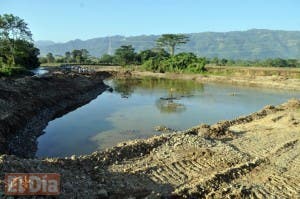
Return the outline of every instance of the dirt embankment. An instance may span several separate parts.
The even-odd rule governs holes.
[[[191,80],[197,81],[201,83],[217,83],[246,86],[257,87],[272,88],[290,90],[300,91],[300,69],[278,68],[270,68],[248,67],[207,67],[208,71],[208,74],[191,74],[169,73],[157,73],[146,71],[140,71],[138,67],[131,71],[115,66],[110,67],[94,67],[95,70],[100,71],[105,71],[116,74],[123,74],[135,76],[140,77],[146,76],[160,78],[176,79]]]
[[[254,87],[271,88],[300,91],[300,78],[290,78],[282,76],[255,76],[239,75],[241,76],[233,75],[210,75],[188,74],[163,73],[144,72],[138,71],[133,71],[132,74],[134,76],[146,76],[162,78],[176,79],[193,80],[202,83],[222,83],[233,85],[249,86]]]
[[[102,80],[111,75],[104,72],[103,73],[90,76],[86,76],[74,74],[51,74],[41,77],[28,77],[12,79],[10,78],[2,78],[0,81],[0,153],[10,154],[14,154],[21,157],[32,157],[35,153],[37,145],[36,140],[49,121],[66,113],[88,102],[108,88]]]
[[[300,100],[292,100],[277,107],[269,106],[258,112],[229,121],[223,121],[213,125],[201,125],[184,131],[161,135],[144,140],[139,140],[122,143],[115,147],[86,156],[37,160],[23,159],[5,155],[0,158],[0,181],[3,177],[5,172],[57,172],[62,174],[62,194],[60,198],[177,198],[300,198]]]

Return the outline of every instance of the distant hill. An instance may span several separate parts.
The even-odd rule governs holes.
[[[221,32],[208,32],[188,34],[191,40],[186,44],[180,47],[176,52],[186,51],[187,52],[192,52],[200,56],[225,58],[240,59],[252,59],[279,58],[300,58],[300,31],[283,31],[275,30],[254,29],[246,31],[236,31],[220,33]],[[109,52],[114,52],[115,49],[122,45],[133,45],[136,50],[139,51],[155,47],[155,41],[160,35],[142,35],[140,36],[127,37],[121,36],[103,37],[91,39],[83,41],[78,39],[63,43],[56,43],[49,41],[37,41],[36,45],[41,51],[41,55],[44,55],[51,51],[54,55],[62,55],[67,51],[71,51],[74,49],[87,49],[92,56],[96,56],[98,57]]]
[[[35,45],[40,47],[54,45],[55,43],[55,42],[48,40],[38,40],[40,41],[36,41],[35,44]]]

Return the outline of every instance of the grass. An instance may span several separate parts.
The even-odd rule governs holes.
[[[44,63],[39,66],[43,67],[59,67],[63,64],[59,63]]]
[[[21,67],[13,67],[3,66],[1,67],[0,68],[0,76],[11,76],[21,74],[27,71],[25,70],[27,69],[25,69]]]

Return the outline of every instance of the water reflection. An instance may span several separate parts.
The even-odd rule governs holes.
[[[120,94],[122,98],[127,98],[131,96],[136,90],[143,90],[147,92],[157,90],[161,90],[161,95],[156,99],[155,104],[156,108],[162,113],[178,113],[183,112],[187,109],[184,103],[180,102],[182,98],[192,97],[196,90],[198,92],[203,92],[204,88],[203,84],[197,84],[191,81],[177,80],[166,79],[154,78],[144,78],[140,79],[136,78],[128,79],[116,79],[110,83],[114,90],[116,92]]]
[[[176,102],[174,99],[158,99],[155,104],[156,104],[156,106],[160,111],[162,113],[177,113],[184,112],[186,109],[185,105],[181,103]]]
[[[106,83],[110,84],[113,87],[115,91],[123,95],[125,95],[130,96],[136,89],[140,89],[155,90],[160,89],[166,91],[172,92],[174,95],[183,96],[189,95],[193,93],[193,91],[199,91],[204,90],[204,88],[203,84],[192,82],[194,81],[177,80],[158,78],[144,77],[146,78],[126,78],[110,80],[112,81]]]
[[[42,67],[38,67],[40,68],[37,68],[30,71],[34,73],[34,75],[39,76],[41,76],[48,73],[49,71]]]
[[[89,103],[55,120],[51,121],[45,130],[46,133],[39,137],[37,157],[54,156],[69,156],[73,154],[77,155],[91,153],[97,149],[101,149],[113,146],[117,143],[132,139],[149,137],[161,133],[154,130],[155,126],[164,126],[178,130],[185,129],[203,123],[211,124],[221,120],[230,119],[256,111],[268,104],[277,104],[282,103],[291,98],[300,96],[300,92],[285,91],[274,89],[249,88],[245,87],[230,86],[218,84],[200,84],[194,81],[157,79],[149,78],[141,78],[137,79],[112,79],[105,82],[113,87],[114,92],[105,92]],[[230,93],[236,93],[231,96]]]

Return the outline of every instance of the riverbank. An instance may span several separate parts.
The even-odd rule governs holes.
[[[174,79],[193,80],[202,83],[217,83],[244,86],[267,88],[271,88],[289,90],[300,91],[300,70],[291,68],[273,68],[251,67],[207,67],[209,71],[205,74],[197,74],[175,73],[156,73],[148,71],[141,71],[138,67],[134,67],[129,69],[123,68],[116,66],[104,66],[100,67],[92,66],[97,71],[106,71],[111,73],[124,74],[131,75],[135,77],[150,77],[163,78]]]
[[[224,198],[228,197],[241,198],[296,198],[300,196],[300,176],[299,172],[300,166],[300,100],[291,100],[287,103],[277,106],[268,106],[255,113],[229,121],[223,121],[213,125],[202,125],[180,132],[169,133],[143,140],[138,140],[121,143],[117,146],[101,151],[95,152],[90,155],[66,158],[55,158],[39,160],[35,159],[23,159],[12,156],[4,155],[0,157],[0,177],[2,181],[5,172],[56,172],[62,174],[62,192],[60,198],[70,198],[74,197],[83,198],[159,198],[164,197],[185,198],[193,197],[200,198]]]
[[[6,78],[2,78],[0,82],[0,138],[1,142],[0,147],[0,153],[13,154],[22,157],[33,157],[37,148],[36,140],[49,121],[61,116],[68,112],[89,102],[108,88],[102,81],[111,75],[104,72],[103,73],[87,76],[75,74],[53,73],[39,77]]]
[[[9,78],[3,78],[0,82],[0,137],[1,143],[0,148],[2,153],[18,155],[0,155],[0,198],[4,188],[4,173],[60,173],[62,177],[62,192],[59,198],[159,198],[163,197],[186,198],[224,198],[228,197],[245,198],[299,198],[300,185],[300,158],[300,100],[293,100],[278,106],[267,106],[262,110],[252,114],[229,121],[222,121],[213,125],[201,124],[193,128],[182,131],[164,134],[147,139],[124,142],[114,147],[83,156],[73,156],[65,158],[28,159],[33,158],[36,147],[36,139],[49,121],[90,101],[107,89],[102,80],[111,76],[122,77],[143,75],[134,73],[146,73],[135,71],[112,71],[108,72],[100,72],[87,76],[73,73],[65,74],[57,71],[41,77]],[[180,78],[191,78],[180,74]],[[154,73],[156,78],[161,74]]]

